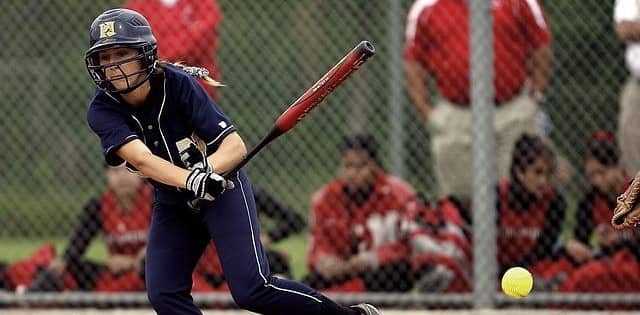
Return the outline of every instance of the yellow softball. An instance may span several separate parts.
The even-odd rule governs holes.
[[[505,272],[502,278],[501,282],[501,286],[504,294],[513,298],[522,298],[528,296],[531,291],[533,287],[533,278],[531,274],[527,269],[520,267],[512,267]]]

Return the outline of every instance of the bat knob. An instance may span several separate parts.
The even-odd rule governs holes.
[[[375,48],[371,42],[367,41],[362,41],[360,44],[363,49],[368,51],[371,55],[375,54]]]

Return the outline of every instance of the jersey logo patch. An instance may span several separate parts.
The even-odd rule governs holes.
[[[113,21],[109,21],[99,25],[100,30],[100,34],[99,38],[111,37],[112,36],[116,35],[115,28],[115,22]]]

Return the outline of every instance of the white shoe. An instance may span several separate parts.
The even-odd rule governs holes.
[[[381,315],[381,313],[373,306],[369,304],[365,303],[354,305],[349,307],[356,310],[361,314],[364,315]]]

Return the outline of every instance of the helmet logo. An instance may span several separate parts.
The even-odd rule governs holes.
[[[110,37],[116,35],[114,21],[110,21],[103,23],[99,24],[100,31],[100,35],[99,38],[101,39],[106,37]]]

